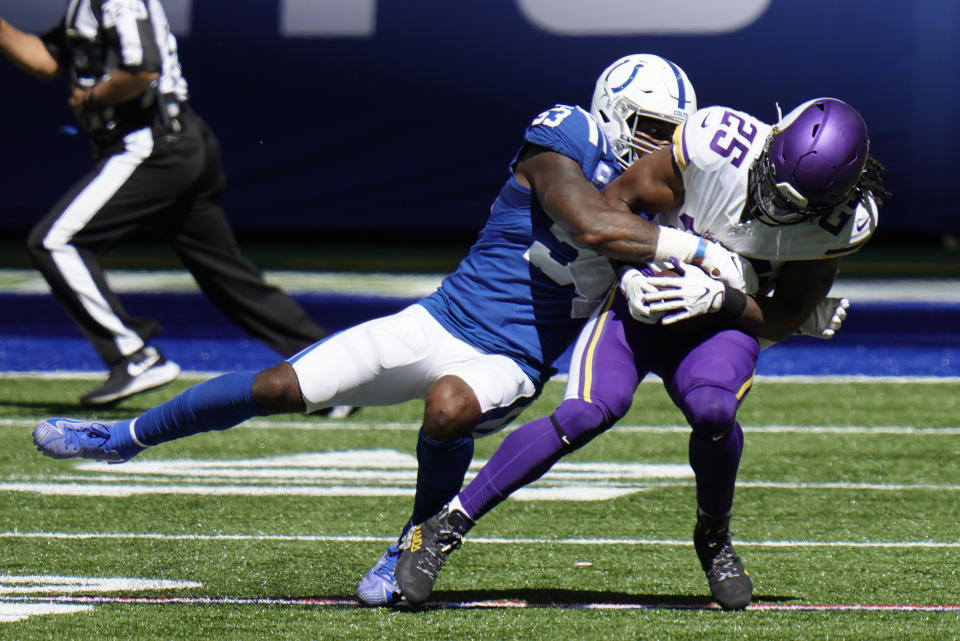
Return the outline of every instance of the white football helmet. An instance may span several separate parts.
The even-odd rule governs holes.
[[[602,72],[597,81],[591,105],[591,114],[601,123],[622,168],[626,168],[635,161],[639,154],[651,152],[669,144],[673,129],[697,109],[696,94],[685,72],[673,62],[653,54],[633,54],[619,59]],[[669,123],[669,127],[662,127],[663,122]]]

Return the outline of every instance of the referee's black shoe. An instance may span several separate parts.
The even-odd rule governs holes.
[[[81,397],[81,403],[85,406],[106,406],[138,393],[162,386],[174,380],[180,374],[180,367],[175,362],[169,361],[154,347],[145,346],[133,354],[124,358],[112,366],[107,380],[100,386]]]
[[[729,529],[729,516],[717,518],[699,514],[694,533],[694,545],[702,567],[706,575],[714,599],[724,610],[740,610],[746,608],[752,598],[753,586],[751,578],[734,550]]]

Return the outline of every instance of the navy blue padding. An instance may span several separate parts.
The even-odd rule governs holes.
[[[903,302],[855,303],[837,338],[827,341],[798,336],[761,352],[758,364],[758,375],[960,376],[960,303]],[[281,357],[249,337],[229,321],[199,293],[125,294],[120,297],[132,313],[153,316],[164,326],[154,341],[167,357],[192,371],[221,371],[262,368],[278,363]],[[0,294],[0,371],[36,371],[59,370],[102,371],[104,366],[73,324],[50,295]],[[333,332],[369,319],[394,313],[415,301],[411,298],[390,298],[333,294],[296,294],[296,298],[318,322]],[[569,361],[569,350],[555,364],[565,372]]]

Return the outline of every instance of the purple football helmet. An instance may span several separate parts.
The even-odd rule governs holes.
[[[764,152],[759,156],[751,171],[751,189],[758,216],[764,222],[771,224],[791,224],[827,213],[847,198],[859,181],[865,166],[869,150],[869,139],[866,125],[860,114],[845,102],[832,98],[818,98],[806,102],[794,109],[775,125]]]

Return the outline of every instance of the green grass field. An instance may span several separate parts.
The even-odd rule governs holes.
[[[433,605],[421,611],[361,610],[352,601],[356,583],[408,516],[415,475],[413,455],[420,403],[368,409],[343,422],[296,416],[254,421],[226,432],[204,434],[153,449],[127,464],[113,466],[47,459],[34,450],[29,435],[37,420],[51,415],[90,416],[73,405],[91,381],[11,378],[0,384],[0,639],[512,639],[579,640],[648,639],[904,639],[960,639],[960,500],[960,386],[954,383],[918,384],[759,382],[740,411],[746,438],[733,524],[737,546],[757,585],[754,606],[742,613],[713,610],[691,543],[695,507],[682,418],[658,384],[643,385],[623,423],[567,459],[522,496],[505,502],[479,523],[439,575]],[[100,417],[107,419],[134,415],[187,385],[181,383],[129,400]],[[521,419],[543,415],[555,406],[563,387],[555,382]],[[498,434],[478,442],[477,459],[487,459],[502,438]]]

